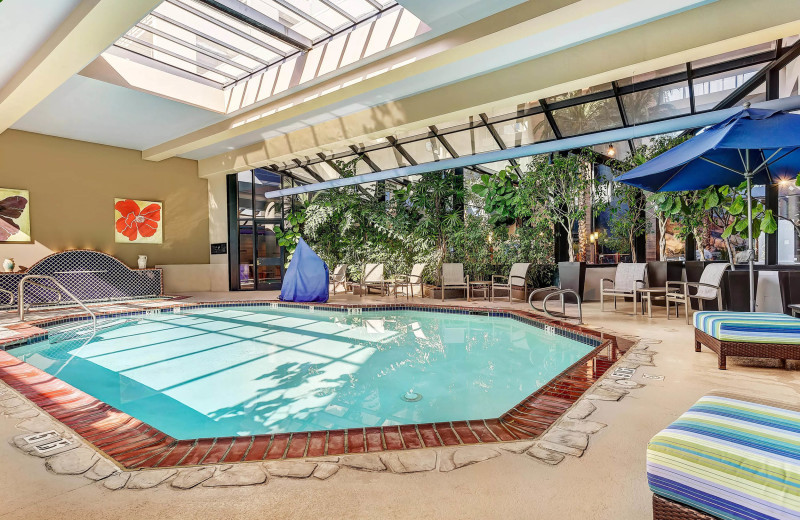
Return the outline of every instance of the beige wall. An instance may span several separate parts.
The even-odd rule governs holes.
[[[116,256],[129,266],[135,267],[137,255],[148,255],[148,265],[163,264],[209,264],[209,194],[207,180],[198,178],[196,161],[175,158],[162,162],[143,161],[139,151],[112,147],[12,130],[0,134],[0,187],[30,190],[32,244],[0,244],[0,259],[13,257],[19,265],[29,266],[52,252],[78,248],[96,249]],[[114,243],[114,197],[163,202],[163,245]]]

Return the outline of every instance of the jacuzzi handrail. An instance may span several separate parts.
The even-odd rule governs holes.
[[[563,295],[568,294],[574,295],[576,299],[578,308],[578,324],[582,324],[582,304],[581,299],[577,292],[571,289],[560,289],[554,286],[537,289],[531,292],[528,301],[532,309],[538,312],[542,312],[552,318],[558,318],[550,313],[547,309],[547,301],[554,296],[562,296],[562,312],[564,312],[564,304]],[[546,291],[553,291],[544,297],[543,302],[542,310],[536,308],[533,303],[533,296],[537,293]]]
[[[96,315],[79,299],[75,296],[53,277],[46,275],[37,275],[26,275],[20,280],[18,288],[18,305],[20,321],[24,323],[25,317],[24,292],[24,284],[32,279],[44,279],[49,281],[56,285],[60,291],[61,291],[74,301],[90,315],[92,319],[92,324],[93,336],[96,332]],[[44,286],[35,282],[30,282],[42,287],[52,290],[54,289]]]
[[[59,298],[54,302],[47,302],[50,303],[60,303],[62,300],[62,293],[60,290],[47,286],[43,284],[32,281],[27,282],[44,290],[50,291],[56,294]],[[28,308],[30,308],[32,304],[28,303]],[[44,276],[42,275],[29,275],[32,276]]]

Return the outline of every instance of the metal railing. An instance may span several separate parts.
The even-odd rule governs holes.
[[[62,292],[58,289],[51,287],[47,286],[43,284],[32,281],[29,281],[28,283],[46,291],[50,291],[56,294],[57,298],[56,302],[47,302],[50,303],[55,303],[57,304],[61,302],[63,298]],[[26,311],[31,308],[32,304],[28,302]]]
[[[42,279],[47,280],[54,284],[60,291],[74,301],[90,315],[92,319],[93,336],[96,332],[96,315],[79,299],[75,296],[53,277],[45,275],[26,275],[20,280],[18,288],[18,305],[20,321],[24,322],[25,319],[24,286],[26,282],[54,291],[55,289],[30,281],[33,279]]]
[[[582,324],[582,302],[580,297],[577,292],[571,289],[561,289],[552,285],[551,287],[537,289],[531,292],[529,296],[528,303],[534,311],[541,312],[549,317],[556,318],[567,318],[565,311],[566,307],[564,296],[569,294],[574,296],[576,300],[578,309],[578,324]],[[561,301],[562,310],[561,311],[562,316],[556,316],[550,313],[547,309],[547,304],[548,300],[556,296],[559,296]],[[546,291],[552,291],[544,297],[543,304],[541,309],[536,308],[533,302],[534,295]]]

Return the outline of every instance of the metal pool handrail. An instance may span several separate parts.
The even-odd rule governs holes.
[[[96,333],[96,315],[79,299],[75,296],[53,277],[45,275],[26,275],[20,280],[18,288],[18,305],[20,321],[24,322],[25,316],[24,293],[24,284],[32,279],[44,279],[49,281],[56,285],[60,291],[61,291],[74,301],[90,315],[92,319],[93,335]],[[54,289],[36,283],[36,285],[52,290]],[[37,282],[29,282],[34,284]]]
[[[578,324],[582,324],[582,302],[580,297],[577,292],[571,289],[560,289],[554,286],[533,290],[529,296],[528,303],[534,311],[541,312],[552,318],[559,318],[551,314],[547,309],[547,301],[551,298],[557,296],[561,296],[562,310],[563,314],[565,311],[565,304],[563,296],[566,294],[570,294],[574,296],[577,302],[578,310]],[[537,309],[533,302],[534,295],[546,291],[552,291],[550,294],[546,295],[543,301],[542,309]]]

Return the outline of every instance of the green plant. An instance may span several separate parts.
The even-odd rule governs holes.
[[[661,192],[648,195],[641,189],[620,183],[614,183],[612,190],[613,196],[624,204],[626,209],[621,209],[619,205],[612,207],[611,214],[621,221],[612,223],[612,234],[628,237],[629,244],[628,248],[632,251],[632,260],[636,262],[634,240],[649,230],[649,213],[655,217],[660,233],[659,256],[662,260],[666,258],[666,226],[668,219],[679,212],[681,195],[674,192]],[[685,141],[687,137],[658,136],[646,144],[642,144],[624,158],[612,162],[612,169],[621,174],[631,170],[641,165]],[[666,105],[659,104],[656,93],[648,93],[631,99],[631,109],[643,117],[655,110],[662,110]]]
[[[720,190],[725,189],[726,194],[730,193],[727,200],[730,201],[723,207],[731,217],[731,222],[724,230],[722,237],[728,239],[734,232],[747,235],[748,225],[748,215],[746,194],[747,183],[743,182],[734,191],[727,187],[720,188]],[[776,232],[778,228],[777,220],[772,210],[767,210],[760,200],[753,198],[751,203],[753,240],[757,240],[761,233],[771,234]]]
[[[286,254],[286,262],[285,266],[288,267],[299,240],[302,234],[301,227],[305,221],[305,211],[301,209],[290,213],[285,219],[285,229],[281,229],[277,226],[273,231],[276,236],[278,245],[285,248]]]
[[[567,237],[570,261],[575,261],[574,242],[572,231],[575,224],[586,217],[587,203],[598,193],[600,184],[593,174],[592,167],[594,153],[587,148],[578,152],[565,155],[555,155],[549,158],[545,156],[533,156],[520,181],[519,200],[524,201],[518,211],[521,216],[530,216],[541,215],[554,224],[562,227]]]
[[[472,186],[472,191],[484,199],[484,210],[489,217],[489,222],[493,225],[508,225],[515,221],[518,215],[518,207],[520,203],[517,186],[521,177],[510,167],[499,171],[496,175],[481,174],[480,182]]]

